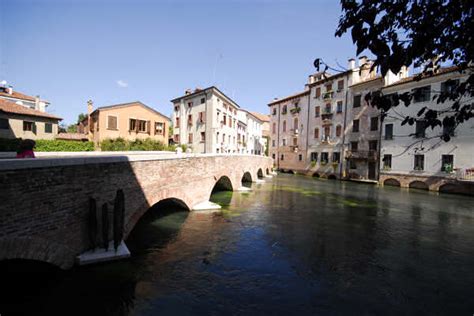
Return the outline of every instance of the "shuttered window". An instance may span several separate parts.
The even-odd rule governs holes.
[[[118,128],[117,116],[109,116],[111,115],[107,116],[107,129],[112,130],[117,130]]]

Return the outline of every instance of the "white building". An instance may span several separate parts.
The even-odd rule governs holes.
[[[14,91],[12,86],[7,84],[5,80],[0,83],[0,98],[13,102],[18,105],[24,106],[24,107],[42,112],[46,112],[46,107],[50,104],[48,101],[40,99],[39,96],[34,97],[26,95],[17,91]]]
[[[423,129],[423,121],[418,121],[411,125],[407,124],[402,127],[401,122],[405,116],[416,117],[418,112],[424,107],[435,109],[442,109],[449,108],[453,103],[449,101],[437,105],[433,99],[433,95],[451,88],[448,79],[462,82],[466,80],[468,75],[459,73],[455,67],[442,69],[435,75],[416,81],[413,76],[383,87],[382,92],[386,95],[396,92],[400,93],[418,91],[408,108],[402,104],[390,110],[383,123],[381,142],[381,182],[389,180],[387,184],[391,184],[437,190],[433,185],[439,186],[439,181],[434,181],[435,178],[444,178],[461,179],[469,175],[470,170],[474,173],[474,120],[469,120],[458,126],[455,132],[444,130],[440,127]],[[450,142],[445,142],[439,138],[444,133],[448,133],[452,136]],[[411,181],[404,185],[403,181]]]
[[[263,151],[254,141],[260,142],[261,136],[261,126],[262,122],[246,111],[240,108],[238,104],[227,96],[216,87],[212,86],[204,89],[187,90],[183,96],[171,100],[174,107],[172,118],[174,133],[173,137],[175,142],[181,145],[185,144],[196,153],[243,153],[256,154]],[[260,125],[257,128],[255,124]]]

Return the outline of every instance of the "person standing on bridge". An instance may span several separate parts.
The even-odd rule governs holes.
[[[17,152],[16,158],[35,158],[35,154],[34,154],[33,150],[36,144],[34,140],[28,139],[26,139],[21,141],[19,146]]]

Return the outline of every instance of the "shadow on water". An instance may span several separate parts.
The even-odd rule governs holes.
[[[171,242],[178,234],[189,213],[187,209],[178,201],[171,199],[167,199],[156,204],[141,218],[129,236],[126,242],[132,254],[131,258],[126,260],[73,268],[67,271],[63,271],[52,265],[42,262],[27,260],[8,260],[0,262],[0,315],[128,315],[133,308],[138,284],[144,272],[144,265],[150,252],[156,252]]]

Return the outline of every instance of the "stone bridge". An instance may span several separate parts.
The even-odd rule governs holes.
[[[0,260],[11,259],[27,259],[48,262],[66,270],[74,265],[76,256],[87,250],[89,243],[88,230],[89,198],[96,199],[98,207],[106,203],[111,211],[117,190],[123,190],[125,198],[124,233],[124,240],[145,212],[153,205],[163,200],[170,199],[191,210],[197,205],[209,200],[212,191],[217,184],[234,191],[240,187],[243,178],[254,182],[271,172],[273,160],[267,157],[248,155],[169,155],[141,155],[30,159],[20,160],[0,159]]]

